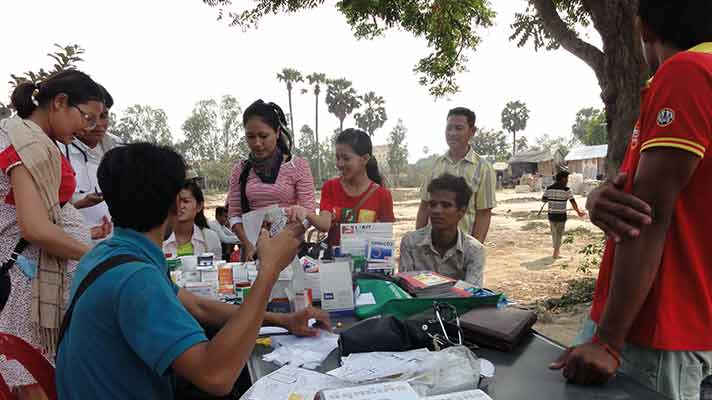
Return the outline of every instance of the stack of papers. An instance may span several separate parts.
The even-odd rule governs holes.
[[[400,273],[397,275],[400,280],[402,287],[408,292],[417,297],[437,298],[438,297],[451,297],[458,296],[452,290],[456,282],[456,280],[437,273],[432,271],[409,271]]]
[[[340,389],[330,389],[319,392],[320,400],[383,400],[418,400],[419,396],[407,382],[388,382]]]
[[[492,398],[481,390],[469,390],[469,391],[433,396],[426,397],[424,400],[492,400]]]
[[[331,352],[337,348],[339,335],[326,331],[320,330],[319,335],[312,337],[298,337],[293,335],[275,336],[272,337],[272,343],[275,348],[274,351],[263,356],[263,360],[267,362],[272,362],[278,365],[292,364],[293,365],[311,369],[318,368]]]
[[[353,383],[363,383],[386,378],[394,378],[417,371],[423,364],[424,360],[427,359],[431,352],[427,349],[418,349],[405,352],[383,352],[357,353],[351,354],[347,357],[342,358],[342,366],[327,373],[328,374]]]
[[[291,400],[295,399],[304,400],[312,400],[318,391],[325,389],[345,387],[348,383],[328,375],[304,369],[291,365],[287,365],[258,380],[240,399],[243,400]]]

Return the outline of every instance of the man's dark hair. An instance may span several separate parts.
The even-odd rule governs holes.
[[[216,218],[219,216],[227,215],[228,211],[227,207],[219,206],[215,208],[215,216]]]
[[[452,109],[448,113],[448,117],[455,116],[463,116],[467,118],[468,123],[470,127],[474,127],[476,122],[476,117],[475,113],[471,110],[467,108],[463,107],[457,107]]]
[[[555,179],[557,182],[562,180],[569,177],[568,176],[571,174],[567,171],[561,171],[556,174]]]
[[[122,228],[128,228],[141,232],[147,232],[158,227],[164,223],[171,208],[175,206],[177,196],[185,182],[186,166],[182,157],[171,148],[148,143],[135,143],[113,149],[106,153],[100,165],[97,173],[99,184],[115,225]]]
[[[451,192],[455,193],[456,201],[456,206],[459,208],[467,208],[473,194],[472,190],[464,178],[445,173],[434,179],[428,185],[427,190],[429,194],[433,194],[434,192],[443,191]]]
[[[98,84],[103,93],[105,107],[108,109],[112,109],[110,108],[114,105],[114,101],[113,98],[106,88],[100,84]]]
[[[708,0],[640,0],[638,13],[643,23],[659,36],[662,42],[668,43],[679,50],[686,50],[704,42],[712,41],[712,2]]]

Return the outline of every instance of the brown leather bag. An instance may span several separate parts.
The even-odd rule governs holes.
[[[530,311],[509,307],[504,308],[490,307],[478,307],[459,317],[463,332],[466,341],[482,346],[504,351],[511,351],[531,332],[531,328],[537,320],[536,314]]]

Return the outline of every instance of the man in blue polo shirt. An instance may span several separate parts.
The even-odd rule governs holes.
[[[143,261],[123,264],[102,274],[89,286],[76,303],[69,326],[59,346],[56,375],[59,399],[173,399],[173,372],[207,392],[219,396],[228,394],[250,355],[262,322],[282,326],[297,334],[312,335],[317,331],[307,326],[308,319],[315,318],[328,329],[328,317],[320,311],[308,309],[299,313],[276,315],[264,312],[273,286],[283,268],[290,263],[297,251],[301,229],[292,225],[274,238],[261,237],[257,249],[261,264],[260,272],[244,304],[238,307],[197,297],[173,284],[168,277],[161,248],[164,233],[174,221],[177,197],[185,178],[185,164],[179,155],[169,148],[143,143],[113,149],[106,154],[98,170],[98,180],[116,228],[112,238],[99,244],[83,258],[77,269],[72,286],[71,301],[83,279],[98,265],[113,256],[130,255]],[[201,325],[222,328],[209,342]]]

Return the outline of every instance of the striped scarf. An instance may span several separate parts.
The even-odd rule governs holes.
[[[60,206],[58,194],[61,180],[61,154],[53,142],[41,128],[31,121],[16,116],[4,121],[4,130],[8,133],[9,140],[21,159],[23,165],[32,176],[42,201],[47,210],[50,221],[61,227]],[[59,259],[44,251],[40,250],[39,263],[37,276],[32,282],[32,295],[31,320],[33,328],[38,336],[43,350],[47,354],[56,354],[58,334],[62,318],[64,285],[63,276],[66,265],[66,260]]]

